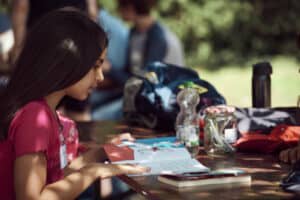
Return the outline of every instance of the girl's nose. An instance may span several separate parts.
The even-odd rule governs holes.
[[[104,76],[101,68],[100,67],[97,71],[96,76],[96,80],[98,85],[101,81],[105,80],[104,79]]]

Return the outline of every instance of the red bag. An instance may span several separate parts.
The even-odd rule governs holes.
[[[284,149],[292,147],[297,145],[297,144],[300,139],[300,126],[278,125],[272,130],[270,134],[266,135],[267,134],[261,134],[258,132],[245,133],[241,134],[241,136],[237,141],[234,146],[236,147],[238,151],[247,152],[270,153],[276,152]]]

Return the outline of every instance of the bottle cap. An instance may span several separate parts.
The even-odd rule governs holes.
[[[253,67],[253,75],[267,75],[272,74],[272,67],[269,62],[259,62],[261,63],[254,64]]]
[[[188,88],[192,88],[194,89],[200,94],[204,93],[208,91],[208,89],[198,85],[191,81],[187,81],[177,87],[180,89]]]
[[[184,83],[184,87],[187,88],[193,88],[195,84],[191,81],[187,81]]]

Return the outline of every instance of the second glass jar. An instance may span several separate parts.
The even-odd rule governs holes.
[[[232,153],[236,151],[233,145],[236,141],[238,136],[237,127],[237,122],[236,118],[234,114],[234,107],[224,106],[216,106],[212,108],[206,110],[204,121],[205,121],[204,130],[204,147],[205,151],[209,154],[221,154]]]

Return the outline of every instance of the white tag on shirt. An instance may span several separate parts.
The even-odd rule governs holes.
[[[67,159],[66,144],[64,144],[60,146],[60,165],[61,169],[65,168],[66,167],[68,163]]]

